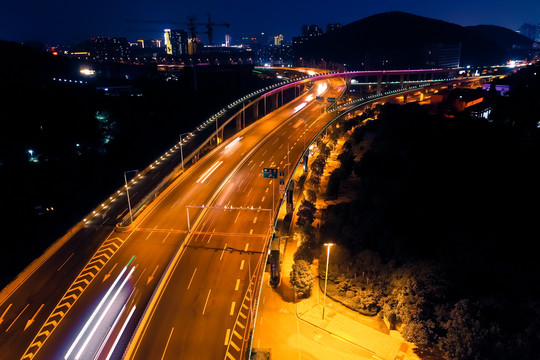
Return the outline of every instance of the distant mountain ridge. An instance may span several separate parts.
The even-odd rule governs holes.
[[[393,11],[370,16],[346,25],[341,28],[318,37],[312,38],[296,48],[296,55],[305,59],[315,59],[347,64],[352,68],[417,68],[426,66],[426,58],[434,44],[452,45],[461,44],[461,65],[479,66],[506,63],[509,50],[515,41],[522,47],[532,46],[532,42],[523,36],[505,28],[485,25],[466,27],[438,20],[402,12]]]

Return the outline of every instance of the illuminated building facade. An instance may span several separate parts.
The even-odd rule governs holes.
[[[175,56],[182,56],[188,54],[188,36],[186,30],[177,30],[165,29],[164,32],[165,45],[167,54]]]
[[[126,38],[120,37],[97,37],[92,39],[92,54],[96,59],[114,61],[124,61],[129,59],[130,55],[129,44]]]

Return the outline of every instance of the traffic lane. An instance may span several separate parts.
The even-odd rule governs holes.
[[[74,279],[101,244],[101,239],[107,237],[112,229],[104,227],[98,228],[89,226],[82,229],[73,236],[32,274],[19,288],[0,305],[0,315],[3,319],[0,323],[0,351],[6,351],[10,353],[20,352],[22,354],[49,314],[68,288]]]
[[[169,336],[173,336],[172,335],[173,328],[171,326],[171,333],[169,333]],[[188,252],[189,252],[189,248],[185,251]],[[209,225],[211,224],[207,225],[207,226],[211,226]],[[206,224],[205,225],[206,227]]]
[[[185,234],[181,233],[167,234],[163,232],[141,231],[135,231],[128,235],[123,235],[129,238],[104,267],[78,298],[58,325],[35,357],[37,359],[49,359],[61,357],[68,351],[80,330],[98,304],[100,299],[106,292],[117,276],[130,261],[136,268],[130,280],[134,290],[133,296],[138,309],[143,310],[164,270],[163,264],[167,263]],[[145,257],[137,256],[132,259],[135,253],[144,253]]]
[[[242,238],[218,235],[207,233],[204,239],[188,244],[166,288],[158,306],[145,330],[145,340],[139,346],[135,355],[137,359],[159,358],[164,354],[166,358],[216,358],[223,357],[225,348],[224,341],[227,328],[232,328],[236,314],[223,316],[223,314],[230,314],[233,300],[237,305],[244,295],[241,291],[248,281],[250,260],[251,256],[239,251],[223,251],[223,245],[228,242],[234,247],[240,247],[245,242]],[[209,346],[218,336],[222,345],[217,348]]]

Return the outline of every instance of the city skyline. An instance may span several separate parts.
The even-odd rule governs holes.
[[[196,16],[196,22],[207,23],[207,13],[211,14],[213,23],[230,23],[230,28],[216,27],[214,33],[215,44],[223,43],[225,34],[231,34],[233,44],[238,43],[242,36],[253,36],[257,35],[272,36],[283,34],[286,41],[300,34],[302,25],[307,24],[317,24],[324,29],[328,23],[340,23],[344,25],[378,13],[390,11],[401,11],[445,21],[464,26],[484,24],[502,26],[516,31],[524,23],[540,24],[540,4],[532,4],[528,1],[506,2],[480,1],[472,3],[461,0],[446,4],[436,4],[424,1],[404,5],[395,1],[389,1],[365,5],[353,4],[347,5],[348,10],[344,12],[344,6],[332,6],[325,2],[296,2],[285,9],[263,3],[252,3],[242,0],[232,4],[214,1],[210,1],[200,4],[169,4],[163,1],[158,1],[151,4],[120,1],[113,4],[97,1],[90,4],[65,3],[46,4],[32,0],[23,7],[20,3],[7,3],[0,19],[4,25],[0,31],[0,39],[11,41],[41,41],[49,44],[53,44],[77,41],[98,36],[117,37],[125,37],[130,40],[139,39],[162,38],[164,28],[171,28],[185,29],[187,26],[173,22],[186,22],[187,16]],[[132,19],[163,21],[147,24],[127,23]],[[133,31],[138,29],[152,30],[151,32]],[[206,31],[205,26],[199,26],[200,31]],[[207,37],[204,33],[201,37],[205,42]]]

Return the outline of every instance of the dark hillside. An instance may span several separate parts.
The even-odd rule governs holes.
[[[350,68],[417,68],[425,66],[427,47],[440,43],[451,44],[461,43],[461,64],[480,66],[501,63],[506,61],[505,51],[503,47],[476,31],[470,31],[466,28],[455,24],[401,12],[389,12],[374,15],[349,24],[337,30],[312,39],[298,47],[297,54],[305,59],[323,59],[330,61],[349,64]]]

